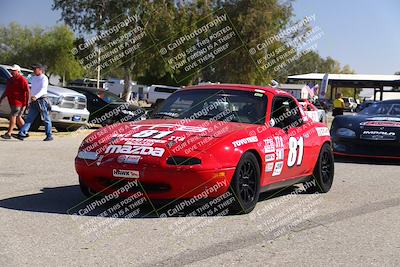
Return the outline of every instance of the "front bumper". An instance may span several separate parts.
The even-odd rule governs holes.
[[[58,106],[53,105],[52,108],[50,115],[53,123],[56,125],[68,126],[77,125],[86,125],[88,121],[90,112],[86,108],[84,109],[75,109],[61,108]]]
[[[235,170],[235,167],[222,169],[202,170],[196,169],[171,167],[165,168],[155,165],[129,165],[116,163],[107,164],[107,166],[97,165],[95,161],[76,158],[75,163],[76,170],[82,183],[93,193],[99,193],[102,195],[110,194],[129,184],[132,185],[131,181],[137,181],[137,186],[130,186],[128,192],[121,193],[121,197],[128,197],[133,195],[138,192],[144,193],[148,198],[161,200],[172,199],[187,199],[202,196],[200,198],[217,197],[225,193],[228,189]],[[118,178],[113,176],[113,170],[136,170],[139,174],[139,179],[127,178]]]
[[[333,138],[333,148],[334,154],[338,155],[347,156],[367,157],[378,158],[387,158],[400,159],[400,141],[367,140],[348,138]]]

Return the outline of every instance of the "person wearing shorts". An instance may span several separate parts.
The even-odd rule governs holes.
[[[30,93],[28,81],[20,74],[21,68],[17,65],[13,65],[10,70],[12,77],[7,80],[6,89],[2,96],[0,98],[0,104],[4,98],[7,97],[10,106],[10,110],[9,125],[8,130],[5,134],[1,135],[1,138],[6,139],[11,139],[12,132],[16,125],[20,128],[23,128],[24,122],[22,116],[28,104],[29,96]]]

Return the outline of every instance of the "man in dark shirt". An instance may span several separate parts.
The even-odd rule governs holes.
[[[20,73],[21,68],[17,65],[13,65],[10,70],[12,76],[7,82],[6,86],[6,90],[0,98],[0,104],[4,98],[7,97],[11,109],[10,116],[9,126],[8,130],[5,134],[1,135],[1,138],[6,139],[11,139],[11,134],[16,125],[20,128],[24,125],[24,121],[22,116],[28,104],[29,94],[29,87],[28,82]]]

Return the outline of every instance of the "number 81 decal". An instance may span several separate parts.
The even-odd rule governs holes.
[[[288,167],[293,167],[297,160],[297,165],[301,165],[303,159],[304,149],[304,142],[303,137],[301,137],[297,140],[296,138],[292,136],[289,140],[289,150],[288,159],[287,163]]]

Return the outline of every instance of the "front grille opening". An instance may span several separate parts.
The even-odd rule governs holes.
[[[180,166],[186,166],[197,165],[201,164],[201,160],[197,158],[191,157],[169,157],[167,160],[167,164],[171,165]]]

